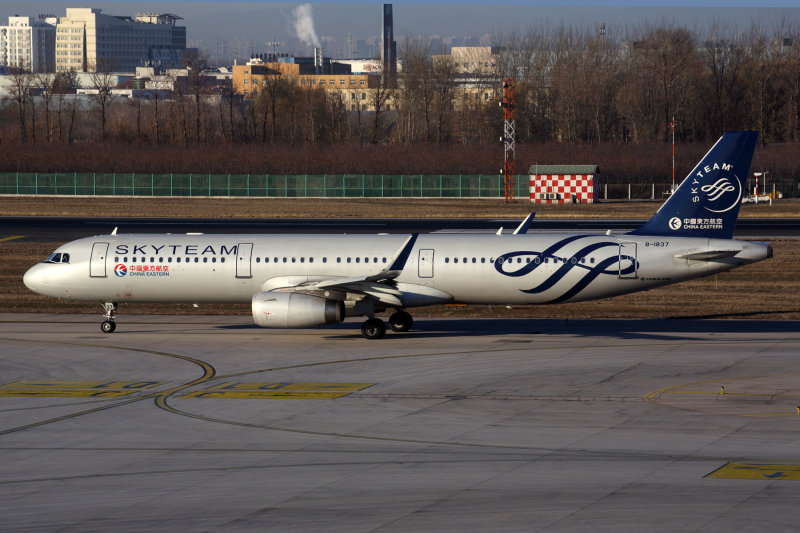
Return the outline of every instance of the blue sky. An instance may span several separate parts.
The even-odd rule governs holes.
[[[400,0],[394,2],[395,37],[399,41],[405,36],[476,37],[521,32],[536,26],[568,26],[584,30],[605,22],[611,35],[614,30],[623,33],[644,23],[667,22],[685,26],[700,32],[716,23],[728,28],[746,31],[754,21],[779,33],[800,31],[800,0],[670,0],[503,0],[496,2],[469,0],[443,0],[427,3]],[[99,7],[109,15],[132,15],[139,12],[170,12],[183,17],[190,43],[210,51],[218,47],[221,41],[239,42],[240,49],[257,53],[268,51],[267,41],[283,42],[282,52],[307,54],[309,50],[298,50],[293,27],[293,11],[300,3],[275,2],[260,0],[158,0],[47,0],[0,0],[0,22],[15,14],[34,16],[43,13],[64,16],[66,7]],[[341,53],[348,35],[358,38],[375,38],[380,31],[381,1],[354,0],[345,3],[326,0],[311,3],[315,28],[326,50],[333,56]]]

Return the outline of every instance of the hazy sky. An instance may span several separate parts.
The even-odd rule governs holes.
[[[440,36],[475,36],[525,30],[532,26],[565,24],[587,29],[605,21],[610,33],[638,25],[645,21],[656,23],[665,21],[700,29],[716,22],[747,29],[753,20],[769,28],[786,27],[800,29],[800,8],[797,0],[686,0],[653,2],[628,0],[559,0],[555,6],[553,1],[507,0],[499,4],[461,0],[433,3],[393,2],[396,41],[407,35]],[[15,14],[35,16],[42,12],[64,16],[66,7],[100,7],[107,14],[132,15],[138,12],[171,12],[183,17],[190,42],[201,40],[210,50],[216,40],[252,40],[259,44],[274,40],[288,43],[295,37],[293,12],[299,4],[259,1],[242,2],[210,1],[201,2],[193,1],[135,2],[111,0],[99,1],[0,1],[0,21],[7,21],[7,16]],[[328,38],[343,40],[349,33],[358,38],[377,36],[380,30],[382,2],[368,1],[345,3],[325,1],[311,3],[314,28],[323,42]],[[281,50],[301,53],[305,51]]]

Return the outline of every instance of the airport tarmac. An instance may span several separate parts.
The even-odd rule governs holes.
[[[252,325],[249,316],[119,316],[117,333],[105,335],[99,331],[100,315],[2,314],[0,322],[0,527],[4,531],[370,531],[703,531],[797,531],[800,518],[800,322],[680,320],[419,320],[412,332],[370,341],[361,337],[357,321],[311,330],[265,330]]]

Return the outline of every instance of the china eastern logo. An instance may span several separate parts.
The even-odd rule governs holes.
[[[116,276],[120,277],[124,277],[127,273],[127,267],[123,264],[117,264],[114,268],[114,272]]]
[[[703,209],[713,213],[724,213],[736,207],[741,201],[743,191],[741,181],[732,171],[732,164],[726,163],[712,163],[704,166],[694,175],[691,186],[692,201],[696,203],[703,202]]]

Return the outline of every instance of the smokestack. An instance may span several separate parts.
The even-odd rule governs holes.
[[[385,85],[393,85],[396,79],[397,68],[396,63],[396,44],[393,37],[393,23],[392,4],[383,4],[383,11],[381,54],[382,76],[382,80]]]
[[[313,60],[314,58],[314,68],[316,74],[323,74],[323,55],[321,47],[315,47],[313,51],[314,53]]]

